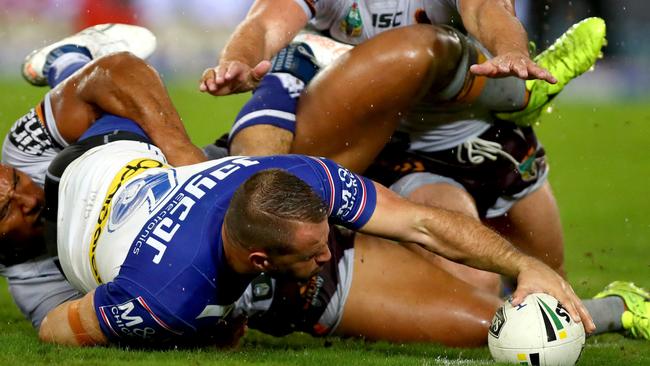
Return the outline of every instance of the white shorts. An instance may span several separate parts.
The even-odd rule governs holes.
[[[60,180],[57,225],[58,256],[66,277],[75,288],[83,292],[87,292],[95,288],[98,284],[91,268],[91,256],[90,251],[97,224],[109,190],[124,182],[117,175],[127,164],[140,159],[150,159],[166,165],[166,159],[160,150],[151,144],[135,141],[115,141],[91,149],[69,164]],[[95,252],[97,257],[103,260],[97,260],[97,266],[104,280],[109,280],[115,277],[132,244],[130,239],[121,241],[113,239],[110,245],[97,245]]]

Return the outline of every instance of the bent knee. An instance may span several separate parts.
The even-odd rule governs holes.
[[[132,53],[127,51],[123,51],[110,54],[97,59],[96,67],[109,71],[113,74],[120,73],[127,75],[131,78],[146,77],[148,78],[154,76],[159,79],[159,73],[145,61]]]
[[[455,62],[460,55],[462,46],[457,36],[452,32],[446,28],[439,26],[420,24],[400,28],[395,30],[393,36],[399,39],[398,46],[404,57],[414,61],[422,61],[430,64],[435,61],[448,61]]]

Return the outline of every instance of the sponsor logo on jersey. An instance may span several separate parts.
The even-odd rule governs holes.
[[[373,27],[382,29],[385,28],[398,27],[403,24],[403,12],[399,12],[389,13],[372,13],[372,23]]]
[[[324,283],[324,278],[319,275],[315,275],[310,278],[307,284],[300,288],[300,294],[304,301],[303,310],[307,310],[311,307],[319,307],[322,305],[321,301],[318,296]]]
[[[212,171],[204,171],[195,175],[188,180],[174,195],[144,226],[136,238],[132,247],[132,252],[135,256],[140,254],[144,245],[153,249],[155,253],[151,260],[155,264],[160,264],[169,245],[178,231],[186,223],[186,219],[199,200],[218,185],[218,183],[237,171],[243,168],[258,164],[258,161],[240,157],[231,157],[212,167]]]
[[[342,218],[351,223],[356,222],[365,208],[366,202],[365,183],[354,174],[348,170],[343,168],[339,168],[338,173],[339,179],[344,183],[344,187],[341,192],[342,205],[337,212],[337,216]],[[358,206],[358,209],[353,214],[352,210]],[[357,202],[360,196],[361,202]]]
[[[36,111],[33,108],[29,113],[24,116],[15,123],[8,135],[8,139],[9,143],[21,151],[33,156],[42,156],[46,151],[54,149],[52,141]]]
[[[358,2],[355,0],[348,11],[347,15],[342,19],[339,25],[340,30],[350,37],[358,37],[362,34],[363,24],[359,7]]]
[[[98,270],[95,257],[97,245],[102,232],[106,225],[110,214],[113,200],[115,193],[127,182],[147,169],[161,167],[165,165],[159,161],[150,159],[137,159],[130,162],[117,173],[109,186],[96,222],[95,229],[92,234],[89,255],[91,270],[94,278],[98,285],[103,283]]]
[[[518,170],[523,181],[528,182],[533,180],[537,178],[541,167],[546,163],[544,157],[538,158],[535,156],[536,151],[534,147],[531,147],[524,158],[523,162],[518,165]]]
[[[356,222],[364,211],[367,201],[367,192],[364,181],[355,174],[344,168],[339,167],[337,173],[338,177],[343,184],[343,188],[340,193],[341,204],[335,215],[343,221],[350,223]],[[330,189],[330,198],[329,202],[328,215],[331,215],[336,197],[334,178],[327,165],[322,160],[315,158],[311,158],[320,164],[327,176]],[[355,207],[358,207],[356,211],[353,211]]]
[[[125,336],[139,338],[144,340],[150,338],[158,332],[156,331],[165,330],[176,335],[180,335],[183,333],[173,329],[158,317],[151,309],[146,302],[143,297],[137,297],[120,304],[114,305],[100,306],[99,310],[101,318],[108,328],[115,336],[120,337]]]

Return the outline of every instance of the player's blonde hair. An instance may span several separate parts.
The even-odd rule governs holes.
[[[309,185],[294,175],[279,169],[269,169],[258,172],[246,180],[235,192],[225,216],[224,224],[230,237],[238,244],[247,249],[261,249],[270,254],[281,254],[289,252],[292,245],[293,235],[292,222],[300,222],[319,223],[327,218],[327,208],[324,201],[317,195]]]

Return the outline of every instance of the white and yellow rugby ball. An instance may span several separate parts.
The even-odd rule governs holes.
[[[585,342],[585,332],[582,324],[573,321],[566,310],[562,307],[554,297],[546,294],[537,293],[530,295],[519,306],[513,307],[508,300],[499,308],[492,321],[488,337],[488,345],[493,358],[497,361],[525,365],[536,365],[543,366],[558,365],[575,365],[579,358]]]

